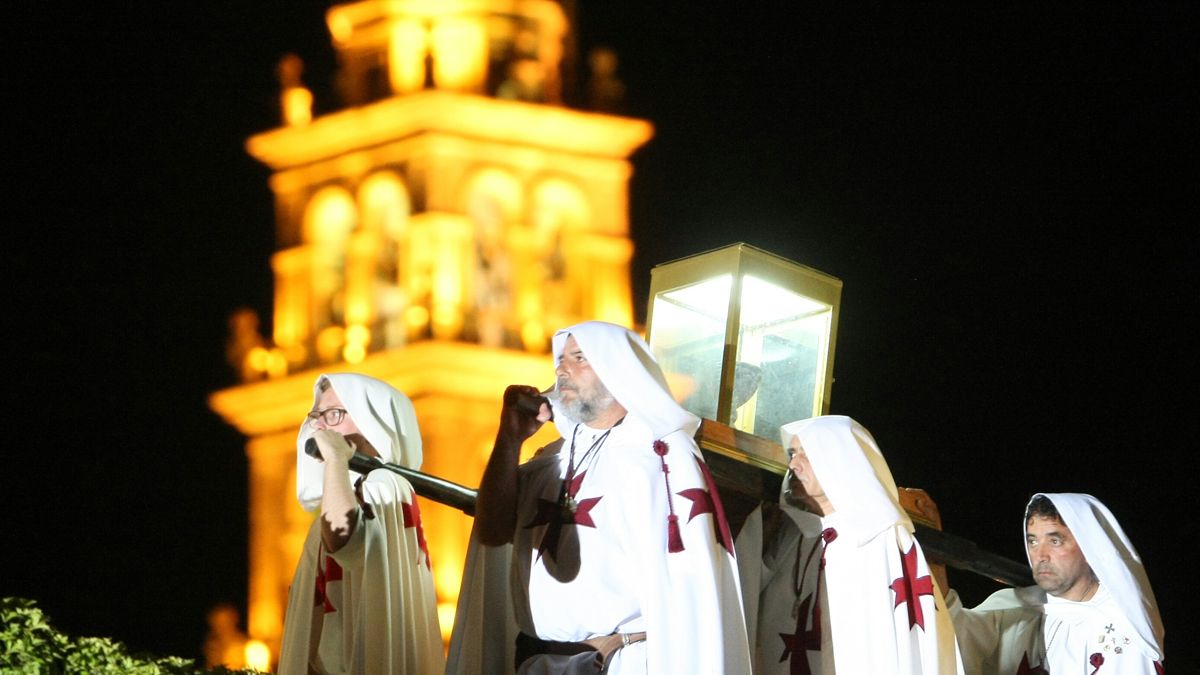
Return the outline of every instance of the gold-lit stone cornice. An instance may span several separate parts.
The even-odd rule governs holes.
[[[247,141],[247,150],[253,156],[277,171],[342,155],[350,148],[363,148],[432,132],[553,150],[581,155],[623,160],[652,137],[653,126],[644,120],[437,90],[427,90],[325,115],[302,127],[284,127],[255,135]]]
[[[295,373],[284,378],[243,385],[218,391],[209,398],[211,408],[244,434],[251,437],[297,427],[302,416],[312,403],[312,384],[319,373],[347,370],[367,374],[390,383],[415,400],[424,396],[439,395],[495,401],[509,383],[524,382],[542,388],[554,379],[553,365],[547,355],[486,348],[478,345],[458,342],[430,341],[411,344],[403,348],[370,355],[363,362],[352,367],[342,363]]]

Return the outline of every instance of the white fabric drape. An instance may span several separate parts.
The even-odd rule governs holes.
[[[472,542],[468,565],[458,612],[465,617],[481,617],[500,603],[495,594],[511,592],[516,627],[543,640],[576,641],[617,633],[647,632],[646,640],[616,651],[606,671],[615,675],[642,673],[748,674],[749,662],[732,542],[721,537],[718,502],[693,436],[700,421],[673,402],[659,368],[641,338],[622,327],[591,321],[559,332],[552,342],[557,360],[568,335],[573,335],[598,377],[629,414],[612,430],[593,430],[572,420],[555,404],[555,421],[565,440],[560,448],[543,453],[520,467],[517,527],[512,548],[510,588],[497,588],[494,552]],[[511,627],[456,620],[448,673],[471,673],[473,664],[493,663],[496,654],[511,654],[511,649],[495,642],[510,639]],[[544,510],[556,501],[570,462],[570,440],[575,439],[576,476],[583,474],[575,497],[580,505],[573,522],[559,527],[557,546],[547,546],[554,538]],[[669,552],[668,518],[672,511],[677,517],[683,550]],[[554,672],[554,659],[536,658],[524,663],[521,673]],[[655,452],[656,441],[662,441],[663,456]],[[597,449],[583,461],[593,444]]]
[[[793,654],[803,650],[807,663],[797,664],[798,672],[829,673],[963,673],[962,665],[944,603],[913,532],[911,521],[898,504],[896,485],[877,445],[867,430],[847,416],[824,416],[784,425],[780,431],[785,448],[797,436],[835,512],[822,518],[795,508],[781,497],[782,525],[764,550],[761,507],[753,513],[738,538],[738,555],[748,616],[754,616],[750,639],[755,655],[756,674],[792,673]],[[821,626],[815,624],[814,603],[820,607]],[[818,574],[823,547],[825,562],[824,575]],[[828,542],[822,546],[821,532]]]
[[[948,591],[946,601],[954,626],[966,672],[975,675],[1014,675],[1018,673],[1038,673],[1043,668],[1045,660],[1042,626],[1045,593],[1037,586],[1003,589],[994,593],[974,609],[965,609],[955,590]]]
[[[303,674],[313,672],[375,675],[406,674],[432,675],[444,672],[444,661],[430,561],[424,542],[419,509],[412,487],[404,478],[385,470],[376,470],[362,480],[359,489],[364,507],[360,513],[355,530],[343,548],[330,555],[323,547],[319,519],[311,525],[290,589],[278,672],[282,675]],[[358,374],[321,375],[328,379],[355,423],[387,462],[396,459],[418,469],[422,448],[415,415],[409,398],[382,382]],[[306,424],[297,439],[298,468],[312,461],[319,472],[322,465],[305,454],[302,447],[311,430]],[[315,491],[298,485],[298,496],[302,503],[315,495],[319,506],[320,473]],[[321,392],[314,385],[314,402]]]

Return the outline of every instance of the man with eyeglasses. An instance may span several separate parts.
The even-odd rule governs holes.
[[[321,374],[314,386],[314,404],[297,436],[297,497],[306,511],[320,510],[310,529],[291,585],[278,671],[281,675],[319,673],[385,674],[390,673],[442,674],[444,660],[430,563],[414,489],[402,476],[380,469],[362,477],[350,472],[349,461],[356,452],[418,470],[422,460],[422,444],[413,405],[406,396],[383,381],[357,374]],[[304,445],[311,439],[318,444],[320,458],[309,457]]]

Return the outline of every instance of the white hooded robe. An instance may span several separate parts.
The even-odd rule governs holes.
[[[750,671],[732,542],[718,497],[693,437],[700,421],[673,401],[661,372],[643,340],[622,326],[590,321],[558,332],[552,341],[555,360],[561,356],[567,336],[573,336],[599,378],[629,414],[611,430],[593,430],[568,418],[566,410],[554,404],[555,422],[564,440],[557,452],[543,452],[520,467],[517,527],[512,546],[491,550],[471,541],[447,673],[513,673],[511,638],[517,629],[544,640],[572,642],[613,634],[646,632],[646,640],[616,650],[606,668],[613,675],[682,673],[739,675]],[[579,505],[572,523],[556,526],[547,505],[556,501],[569,465],[572,439],[575,445],[575,498]],[[538,656],[521,663],[520,674],[563,672],[566,657]],[[479,618],[495,614],[510,592],[515,625],[480,624]],[[498,551],[511,549],[509,589],[498,583]],[[670,520],[676,522],[681,548],[672,545]]]
[[[310,672],[363,675],[404,673],[426,675],[441,674],[445,668],[430,561],[425,544],[415,492],[405,478],[381,468],[370,473],[357,487],[363,505],[356,528],[345,546],[331,555],[323,547],[319,518],[310,527],[290,589],[278,671],[281,675],[303,675]],[[333,374],[320,376],[314,386],[314,402],[320,395],[320,381],[327,378],[363,436],[377,449],[383,461],[417,469],[422,461],[421,439],[412,402],[385,382],[357,374]],[[319,506],[323,487],[323,465],[303,451],[313,427],[304,424],[297,439],[297,496],[310,512]],[[350,473],[352,484],[359,474]]]
[[[834,511],[823,518],[790,505],[781,495],[782,525],[764,550],[761,507],[753,512],[739,534],[737,548],[756,675],[811,673],[855,675],[866,673],[912,674],[923,673],[964,673],[949,617],[908,517],[899,506],[896,485],[877,445],[867,430],[847,416],[825,416],[794,422],[780,428],[785,448],[797,436]]]

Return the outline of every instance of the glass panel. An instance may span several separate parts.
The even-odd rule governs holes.
[[[716,416],[729,296],[732,278],[729,274],[657,294],[653,299],[653,320],[649,340],[675,397],[687,410],[701,417],[715,420]]]
[[[729,426],[772,440],[778,439],[778,427],[784,424],[819,414],[824,383],[825,365],[833,308],[748,275],[743,279],[741,302],[741,324],[734,384],[732,419]]]

